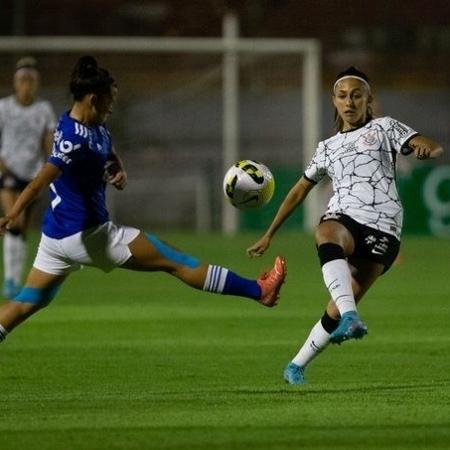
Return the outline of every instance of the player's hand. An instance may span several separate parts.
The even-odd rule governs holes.
[[[115,175],[112,175],[107,178],[108,183],[109,183],[119,190],[123,190],[125,187],[127,183],[127,175],[126,171],[122,170],[120,170],[115,173]]]
[[[430,159],[431,155],[431,149],[427,146],[421,145],[417,145],[415,149],[415,155],[417,159],[421,160]]]
[[[270,238],[266,236],[264,236],[254,244],[251,247],[247,248],[246,252],[249,257],[259,257],[263,255],[265,251],[269,248],[270,244]]]
[[[123,190],[127,183],[127,174],[126,172],[117,161],[108,161],[105,166],[104,180],[115,187],[115,188],[119,190]]]

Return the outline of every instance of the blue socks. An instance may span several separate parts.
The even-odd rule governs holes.
[[[261,297],[261,288],[255,280],[246,279],[227,269],[220,266],[209,265],[203,290],[210,292],[219,293],[226,295],[240,296],[250,298],[257,300]]]

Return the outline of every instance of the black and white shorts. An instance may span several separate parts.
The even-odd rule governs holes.
[[[0,173],[0,189],[8,189],[20,192],[24,190],[27,185],[29,184],[29,180],[25,180],[18,177],[9,171],[4,173]]]
[[[361,224],[345,214],[334,213],[332,214],[326,214],[321,218],[320,223],[331,220],[336,221],[344,225],[351,234],[355,243],[355,248],[352,256],[366,259],[381,264],[385,266],[384,273],[388,270],[395,260],[399,252],[400,246],[400,241],[394,236]]]

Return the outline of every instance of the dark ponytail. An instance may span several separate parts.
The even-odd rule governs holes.
[[[83,56],[77,62],[72,72],[70,84],[70,90],[75,101],[80,101],[88,94],[104,95],[111,93],[111,87],[116,84],[113,78],[106,69],[99,67],[97,62],[93,56]]]

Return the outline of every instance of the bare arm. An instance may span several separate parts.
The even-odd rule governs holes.
[[[42,140],[42,147],[44,154],[45,157],[47,158],[51,155],[52,151],[53,143],[53,131],[48,131],[48,130],[44,132]]]
[[[293,187],[287,195],[280,206],[270,226],[260,240],[259,240],[253,245],[247,249],[248,256],[261,256],[267,249],[270,245],[270,242],[276,232],[285,221],[292,213],[304,200],[315,185],[302,176],[299,180]]]
[[[443,153],[443,148],[437,143],[431,139],[421,135],[419,135],[412,138],[408,143],[408,147],[413,150],[417,159],[421,160],[430,159],[434,159],[440,157]]]
[[[41,192],[45,189],[61,174],[61,170],[53,164],[46,163],[33,180],[25,188],[17,199],[11,210],[7,212],[7,213],[4,217],[0,218],[0,234],[3,234],[18,217],[27,207],[31,203],[39,196]]]

